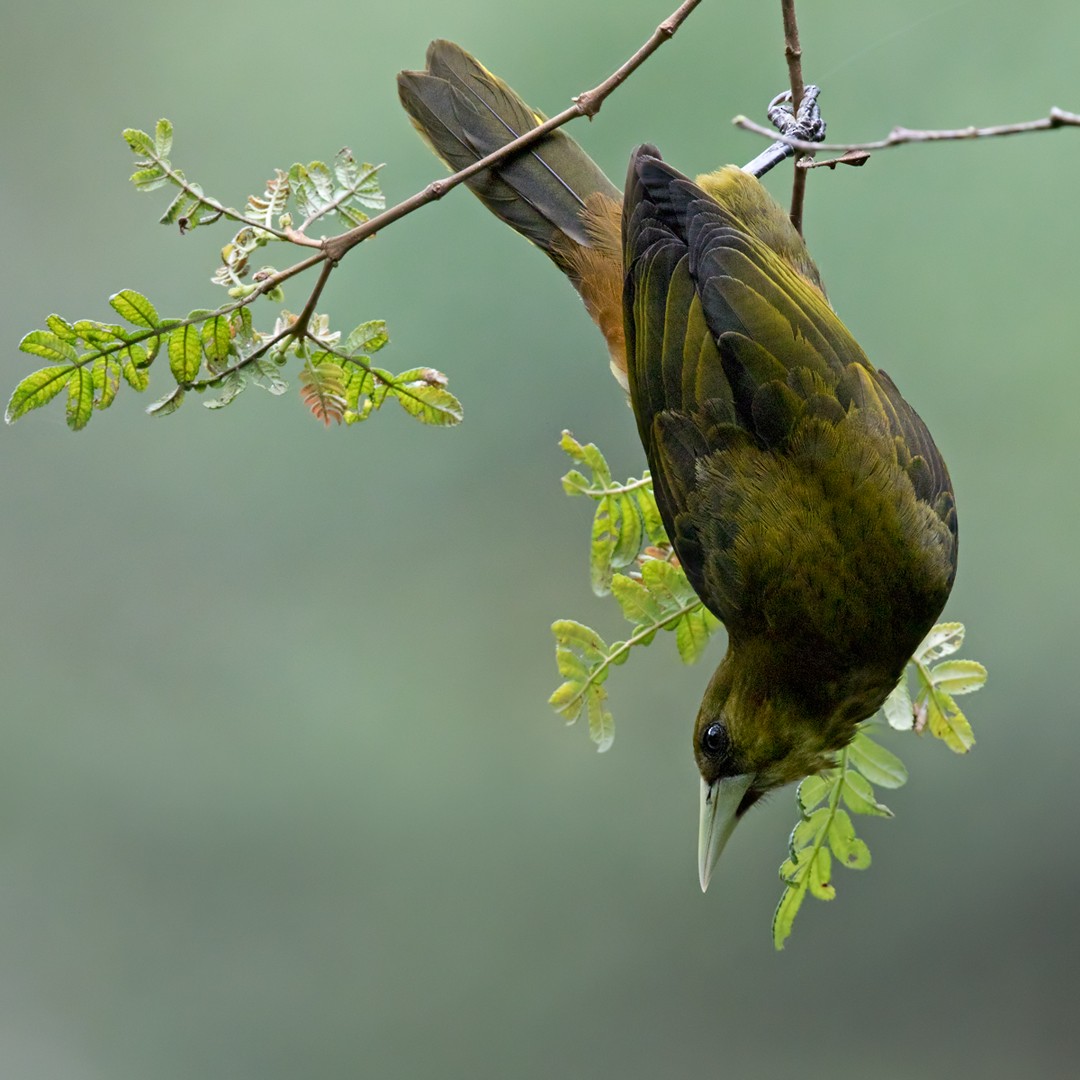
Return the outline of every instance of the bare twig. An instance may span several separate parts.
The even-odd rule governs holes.
[[[822,151],[845,154],[856,152],[871,152],[911,143],[965,140],[1006,136],[1080,125],[1080,115],[1053,106],[1046,117],[1031,121],[982,127],[973,126],[957,129],[922,130],[897,126],[883,139],[860,143],[814,143],[781,135],[741,115],[734,118],[733,123],[736,127],[765,137],[772,141],[783,141],[797,150],[808,152]]]
[[[353,247],[378,231],[427,204],[438,199],[474,175],[520,152],[570,121],[582,116],[592,117],[598,112],[604,100],[662,45],[671,38],[702,0],[685,0],[682,4],[656,28],[648,40],[625,62],[599,85],[575,97],[571,106],[493,152],[448,177],[434,181],[421,191],[348,232],[329,238],[323,242],[324,254],[332,261],[338,261]]]
[[[792,97],[792,110],[797,112],[805,91],[801,62],[802,53],[798,30],[795,6],[795,0],[781,0],[782,13],[785,38],[785,55],[788,66]],[[806,172],[797,168],[794,173],[790,213],[790,218],[795,228],[801,235],[806,183]]]

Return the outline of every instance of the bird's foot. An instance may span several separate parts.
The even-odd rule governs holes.
[[[770,121],[780,134],[788,138],[795,138],[803,141],[820,142],[824,140],[826,131],[826,124],[822,116],[818,102],[820,88],[814,85],[807,85],[804,90],[804,94],[797,111],[793,110],[791,103],[792,95],[789,89],[774,98],[768,107],[767,114]]]
[[[819,86],[807,85],[797,111],[791,105],[791,90],[784,91],[771,101],[767,111],[769,120],[782,136],[812,142],[821,142],[825,139],[826,125],[818,106]],[[776,165],[796,152],[788,143],[779,141],[774,143],[745,166],[742,170],[759,178]]]

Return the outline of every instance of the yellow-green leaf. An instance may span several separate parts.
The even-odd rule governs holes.
[[[589,734],[592,741],[597,744],[597,752],[606,752],[611,746],[614,739],[614,724],[612,714],[603,706],[606,695],[602,688],[594,685],[588,693],[588,710]]]
[[[975,660],[953,659],[937,664],[930,672],[931,680],[935,687],[951,695],[969,693],[979,689],[985,684],[987,676],[986,668]]]
[[[68,426],[73,430],[80,430],[86,426],[92,414],[94,395],[94,389],[92,372],[87,366],[75,368],[68,383],[68,398],[66,416]]]
[[[807,891],[808,883],[808,877],[804,875],[801,879],[794,883],[787,885],[774,914],[772,929],[774,946],[777,951],[782,950],[787,939],[790,936],[794,920],[800,908]]]
[[[831,884],[831,856],[827,848],[821,846],[812,859],[808,870],[809,890],[817,899],[828,900],[834,899],[836,894],[835,889]]]
[[[900,758],[870,738],[863,732],[859,732],[848,748],[849,761],[870,783],[887,788],[898,788],[908,780],[907,770]]]
[[[872,788],[869,782],[858,773],[849,770],[845,775],[842,783],[841,796],[846,806],[855,813],[889,817],[893,816],[892,811],[885,805],[877,802]]]
[[[189,324],[172,329],[168,337],[168,351],[170,368],[177,383],[183,386],[191,383],[197,378],[202,360],[202,355],[199,331],[195,325]]]
[[[134,325],[146,328],[154,328],[160,324],[158,314],[152,303],[142,294],[130,289],[124,289],[109,298],[109,303],[120,316]]]
[[[936,624],[917,649],[914,655],[919,662],[927,664],[957,651],[963,644],[965,630],[963,624],[956,622]]]
[[[77,368],[65,364],[40,369],[23,379],[16,387],[9,402],[5,415],[6,423],[11,424],[27,413],[42,406],[61,392],[67,385]]]
[[[956,753],[965,753],[972,748],[975,742],[972,730],[966,718],[949,694],[934,687],[928,695],[926,701],[928,727],[932,734],[941,740]]]

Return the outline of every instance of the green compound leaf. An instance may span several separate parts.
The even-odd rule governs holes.
[[[590,542],[590,577],[595,592],[612,594],[633,631],[628,639],[608,644],[593,630],[569,619],[554,623],[557,665],[566,681],[551,695],[550,704],[571,723],[589,705],[592,737],[606,749],[614,737],[614,719],[603,704],[607,697],[589,698],[606,681],[612,668],[625,663],[636,646],[649,646],[660,630],[673,631],[680,656],[687,664],[696,661],[721,623],[702,605],[670,551],[647,477],[615,483],[606,460],[594,444],[580,444],[568,431],[563,433],[560,446],[575,462],[592,472],[591,478],[572,468],[561,480],[566,493],[587,496],[596,503]],[[619,574],[620,564],[636,568]]]
[[[821,853],[827,849],[833,860],[854,870],[869,867],[872,858],[867,844],[856,835],[851,813],[891,818],[892,812],[878,800],[873,787],[898,788],[906,782],[907,771],[901,759],[869,736],[867,720],[841,755],[836,768],[802,780],[796,795],[800,818],[791,835],[788,859],[779,870],[785,887],[773,920],[774,947],[782,949],[807,894],[830,900],[836,892],[829,878],[832,863],[824,861]],[[907,672],[882,708],[891,729],[929,731],[959,753],[973,746],[970,726],[948,691],[964,693],[979,689],[986,681],[985,667],[973,661],[954,659],[933,663],[956,652],[964,641],[964,628],[959,622],[935,625],[909,664],[920,686],[914,704],[908,691]]]

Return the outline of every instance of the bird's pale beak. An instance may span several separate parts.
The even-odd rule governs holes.
[[[699,841],[699,872],[702,891],[706,891],[714,867],[738,821],[737,811],[754,778],[753,774],[729,776],[710,785],[701,780],[701,795]]]

